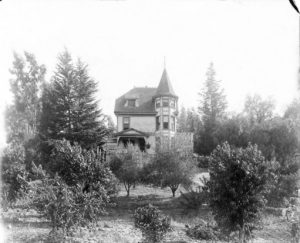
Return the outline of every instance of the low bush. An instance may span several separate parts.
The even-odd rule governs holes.
[[[144,238],[144,241],[147,242],[152,243],[161,242],[165,236],[167,232],[171,230],[170,223],[170,218],[166,216],[165,216],[155,207],[150,204],[149,205],[136,209],[135,213],[134,214],[135,226],[141,230]]]
[[[213,241],[220,240],[221,238],[221,234],[219,230],[216,226],[209,225],[208,223],[203,222],[199,224],[192,227],[186,226],[186,234],[190,237],[196,239],[209,241]]]
[[[181,191],[181,195],[179,198],[179,203],[184,210],[198,210],[203,204],[208,203],[209,198],[208,196],[208,192],[206,191],[197,191],[191,190],[191,191],[187,193],[182,193]]]

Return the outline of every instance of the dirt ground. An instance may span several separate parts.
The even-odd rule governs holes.
[[[66,237],[57,235],[53,238],[50,233],[51,229],[49,223],[42,217],[33,210],[19,209],[21,208],[10,209],[6,212],[2,212],[2,229],[5,229],[0,238],[1,242],[76,242],[127,243],[137,243],[142,241],[142,236],[140,231],[134,228],[132,215],[136,207],[151,203],[159,207],[163,212],[171,217],[172,231],[167,234],[165,242],[171,243],[188,242],[192,243],[199,242],[207,242],[191,239],[185,233],[185,224],[194,225],[202,219],[209,217],[209,212],[208,208],[204,207],[197,212],[185,212],[179,207],[177,199],[180,193],[177,193],[177,198],[171,197],[171,191],[167,189],[154,188],[145,186],[138,186],[131,191],[131,195],[128,199],[125,192],[122,187],[117,200],[117,207],[108,210],[110,215],[100,218],[96,228],[92,230],[87,228],[80,228],[70,236]],[[290,231],[290,223],[285,219],[267,213],[263,219],[264,225],[263,230],[255,232],[255,243],[287,242],[291,242]]]

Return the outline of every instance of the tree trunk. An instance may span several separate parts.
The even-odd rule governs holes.
[[[171,186],[172,196],[175,197],[175,193],[177,189],[177,186],[176,188],[172,187]]]
[[[131,184],[128,183],[126,187],[126,183],[124,181],[124,185],[127,193],[126,197],[127,196],[128,198],[130,194],[130,190]]]
[[[244,225],[239,231],[239,243],[244,243],[245,242],[244,239],[245,238],[244,235],[245,237],[244,232]]]

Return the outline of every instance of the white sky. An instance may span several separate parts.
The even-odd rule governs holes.
[[[20,53],[27,51],[34,53],[39,63],[46,64],[48,79],[52,76],[58,53],[67,48],[75,58],[80,57],[89,64],[91,76],[99,82],[99,96],[104,113],[114,116],[113,112],[115,99],[135,86],[157,87],[163,70],[163,61],[165,56],[169,75],[175,91],[179,97],[179,103],[187,107],[196,107],[199,99],[198,94],[205,79],[206,70],[210,62],[214,62],[218,80],[222,80],[229,105],[229,111],[241,111],[246,95],[257,93],[266,98],[270,96],[276,100],[277,112],[282,112],[288,103],[297,96],[297,83],[299,31],[299,17],[287,0],[219,0],[159,1],[147,0],[104,1],[96,0],[77,1],[65,0],[24,1],[2,0],[0,4],[0,72],[1,83],[0,98],[1,111],[9,99],[9,89],[8,80],[12,77],[8,69],[12,67],[13,51]],[[3,131],[3,118],[0,124]]]

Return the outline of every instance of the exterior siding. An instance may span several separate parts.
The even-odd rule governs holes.
[[[155,116],[129,116],[123,115],[117,117],[117,132],[119,132],[123,130],[123,117],[130,117],[130,127],[143,132],[148,132],[152,133],[155,132],[155,125],[156,127],[155,120]]]

